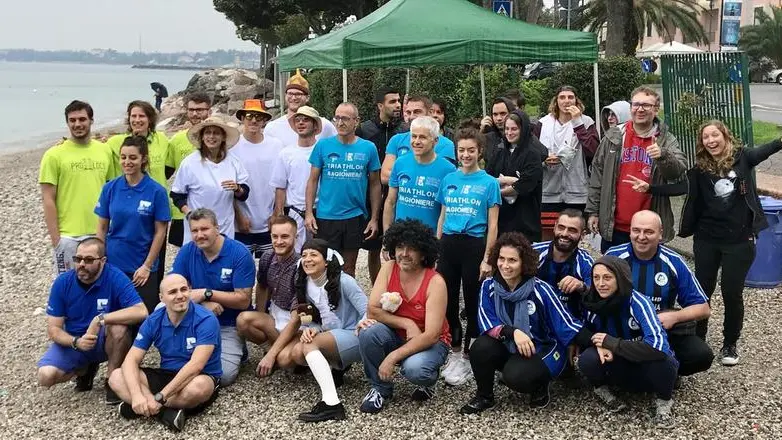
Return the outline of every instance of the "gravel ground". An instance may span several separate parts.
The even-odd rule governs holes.
[[[215,404],[203,415],[189,420],[184,433],[173,434],[154,421],[125,421],[103,403],[103,369],[99,374],[93,391],[77,395],[67,383],[48,390],[35,386],[35,364],[47,346],[44,317],[35,309],[44,308],[53,274],[49,242],[45,232],[37,186],[37,169],[42,151],[0,156],[0,218],[4,219],[2,241],[7,243],[0,267],[0,330],[4,339],[0,362],[4,371],[0,379],[0,437],[9,439],[74,437],[81,438],[282,438],[293,434],[301,438],[346,439],[387,438],[455,438],[640,439],[661,438],[782,439],[782,354],[779,324],[782,320],[782,297],[779,289],[761,291],[747,290],[746,324],[741,344],[742,365],[729,370],[716,363],[709,371],[687,379],[675,396],[676,429],[669,432],[657,431],[647,425],[652,396],[629,396],[631,412],[615,416],[603,415],[587,387],[574,383],[553,383],[551,405],[545,410],[531,411],[526,404],[527,397],[513,394],[503,387],[497,387],[498,407],[479,416],[459,417],[456,410],[472,396],[473,383],[460,388],[440,386],[435,400],[421,406],[407,399],[413,387],[397,380],[396,399],[380,416],[364,416],[356,410],[367,389],[360,367],[351,369],[340,395],[348,410],[348,421],[308,425],[297,423],[295,416],[315,403],[320,397],[315,381],[309,375],[295,376],[282,372],[261,381],[252,374],[261,352],[251,346],[251,363],[244,367],[237,383],[223,392]],[[712,329],[721,328],[722,304],[717,294]],[[719,330],[710,332],[709,345],[719,350]],[[369,283],[365,275],[358,280],[366,288]],[[358,273],[367,273],[362,265]]]

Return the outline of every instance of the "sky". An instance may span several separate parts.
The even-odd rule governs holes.
[[[141,50],[147,52],[206,51],[220,49],[259,50],[255,44],[241,40],[235,36],[235,26],[222,14],[216,11],[211,0],[78,0],[74,1],[52,0],[10,0],[10,6],[4,6],[0,15],[0,48],[27,48],[45,50],[87,50],[96,48],[113,49],[123,52]]]

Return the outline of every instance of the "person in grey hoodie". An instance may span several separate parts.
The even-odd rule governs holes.
[[[601,132],[606,133],[609,129],[627,122],[631,117],[631,106],[629,102],[622,100],[620,100],[604,107],[601,111]]]

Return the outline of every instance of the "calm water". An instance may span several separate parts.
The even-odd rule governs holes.
[[[95,126],[99,127],[119,122],[122,118],[127,103],[135,99],[145,99],[154,104],[153,92],[148,84],[155,81],[163,83],[171,95],[183,89],[196,71],[180,71],[133,69],[127,66],[44,63],[18,63],[0,62],[0,153],[36,148],[45,145],[58,137],[68,135],[63,112],[65,106],[73,99],[85,100],[91,104],[95,111]]]

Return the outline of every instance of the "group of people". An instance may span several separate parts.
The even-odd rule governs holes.
[[[175,431],[216,399],[220,387],[232,385],[248,357],[247,340],[265,348],[255,372],[263,378],[280,369],[311,372],[321,389],[321,400],[298,418],[306,423],[347,417],[337,392],[350,365],[361,362],[370,387],[359,408],[364,413],[380,413],[393,395],[395,370],[415,385],[414,401],[432,399],[438,379],[459,387],[474,379],[478,391],[459,411],[470,415],[493,407],[496,377],[510,389],[529,395],[531,408],[547,407],[552,379],[582,374],[609,412],[626,409],[611,387],[656,393],[654,424],[673,427],[673,391],[678,378],[707,370],[715,357],[705,338],[717,273],[722,268],[722,293],[726,303],[721,364],[736,365],[743,317],[743,280],[754,257],[754,238],[765,225],[751,169],[782,147],[782,140],[750,150],[739,145],[721,121],[708,122],[699,133],[696,166],[689,170],[675,138],[657,117],[659,95],[642,86],[629,99],[603,108],[602,136],[572,87],[560,87],[545,116],[533,123],[524,111],[523,97],[511,93],[492,102],[492,116],[444,128],[445,103],[416,94],[405,98],[389,88],[376,93],[378,115],[361,123],[356,105],[340,103],[331,122],[308,104],[310,84],[297,72],[286,85],[286,113],[274,120],[260,99],[248,99],[236,114],[242,129],[210,112],[210,97],[196,94],[185,99],[189,127],[169,138],[155,130],[158,115],[151,104],[134,100],[127,108],[128,131],[101,143],[91,137],[93,110],[86,102],[74,101],[64,110],[71,137],[44,153],[39,176],[46,224],[53,246],[56,272],[47,307],[50,346],[37,365],[39,385],[48,386],[74,379],[79,392],[91,389],[100,363],[107,361],[106,400],[125,418],[156,417]],[[695,236],[695,272],[664,243],[674,235],[670,196],[688,193],[679,234]],[[367,296],[355,279],[358,252],[367,249],[372,292]],[[595,261],[578,243],[588,232],[600,232],[604,256]],[[545,212],[557,213],[550,241],[544,241],[540,216]],[[160,368],[139,367],[152,344],[160,353]],[[180,248],[168,273],[165,266],[166,242]]]

